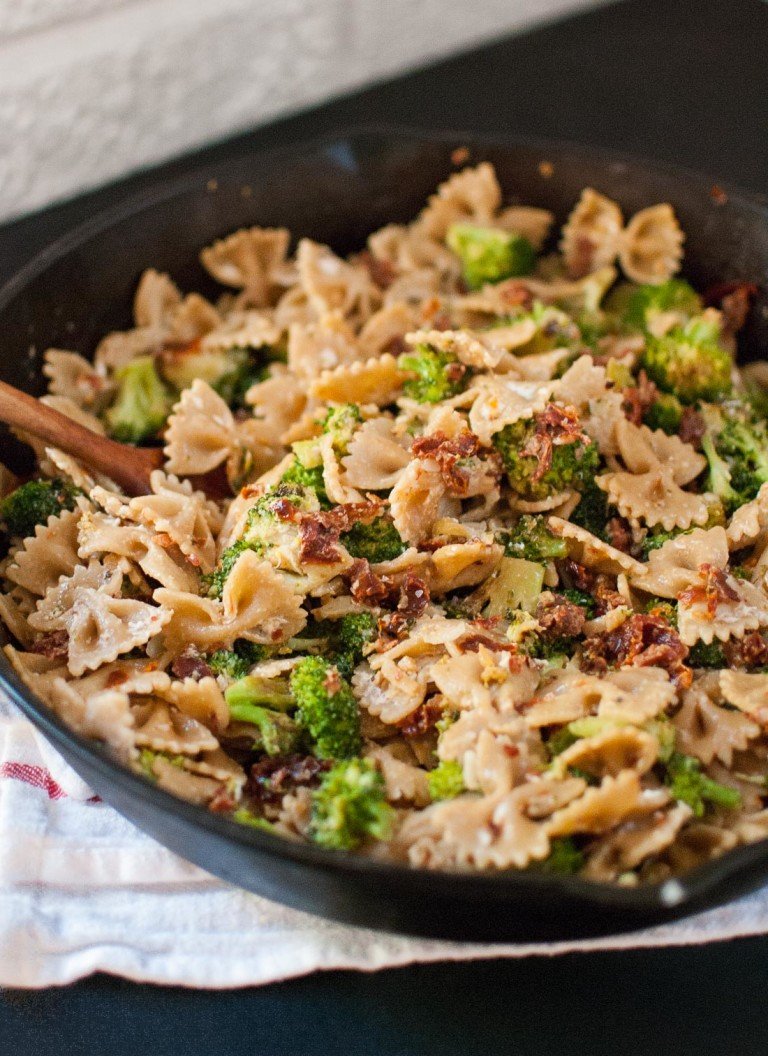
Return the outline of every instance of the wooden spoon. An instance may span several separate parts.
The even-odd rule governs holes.
[[[150,493],[149,477],[152,471],[161,467],[163,462],[163,453],[161,448],[140,448],[121,443],[95,433],[24,392],[0,381],[0,420],[70,454],[88,466],[104,474],[121,486],[127,494],[132,496]]]

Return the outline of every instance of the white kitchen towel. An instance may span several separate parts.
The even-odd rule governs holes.
[[[284,907],[228,885],[173,855],[93,796],[90,790],[13,706],[0,698],[0,987],[39,987],[64,984],[100,970],[139,981],[217,988],[262,984],[325,969],[355,969],[367,971],[419,962],[561,954],[566,952],[692,944],[768,932],[768,887],[734,903],[685,920],[629,934],[581,941],[495,945],[426,940],[342,925]]]

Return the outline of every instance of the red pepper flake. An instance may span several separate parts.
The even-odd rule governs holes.
[[[421,705],[417,709],[398,724],[398,728],[401,734],[407,737],[421,736],[433,729],[438,721],[442,718],[444,711],[442,703],[429,701]]]
[[[729,201],[728,196],[724,189],[719,184],[713,184],[710,190],[710,196],[711,200],[715,205],[720,206],[724,205]]]

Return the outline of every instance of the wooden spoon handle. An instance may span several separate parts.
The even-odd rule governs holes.
[[[160,449],[131,447],[95,433],[29,395],[5,383],[0,381],[0,420],[70,454],[88,466],[106,475],[131,495],[147,494],[150,490],[149,481],[150,473],[161,466],[163,457]]]

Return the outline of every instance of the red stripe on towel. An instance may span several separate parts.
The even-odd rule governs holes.
[[[50,799],[55,800],[66,798],[67,794],[55,780],[47,769],[40,766],[15,762],[0,763],[0,778],[4,777],[21,781],[34,787],[44,790]]]

